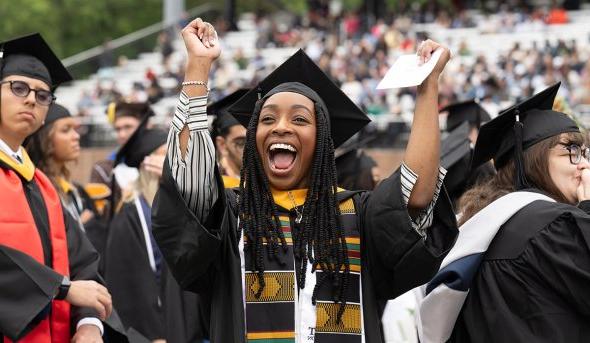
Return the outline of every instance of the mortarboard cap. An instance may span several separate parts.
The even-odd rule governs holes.
[[[441,166],[448,170],[451,167],[455,164],[471,151],[470,142],[468,135],[469,135],[470,126],[468,122],[464,122],[448,134],[449,135],[441,142]]]
[[[259,99],[264,97],[277,86],[288,83],[301,84],[314,91],[324,103],[328,113],[332,139],[335,147],[339,146],[365,126],[370,120],[357,105],[340,90],[330,79],[303,51],[299,50],[264,79],[255,87],[227,109],[232,114],[246,127],[254,111],[256,103]]]
[[[455,103],[446,106],[439,112],[448,112],[446,124],[446,130],[450,132],[456,128],[464,122],[468,122],[478,128],[483,124],[492,119],[484,108],[479,105],[477,99],[473,99],[467,101]]]
[[[22,75],[40,80],[48,84],[51,88],[55,88],[60,84],[66,82],[71,81],[72,77],[62,63],[39,33],[35,33],[0,43],[0,49],[3,53],[0,60],[0,78],[12,75]]]
[[[335,151],[335,161],[338,180],[340,186],[344,186],[351,190],[357,190],[357,184],[363,181],[358,178],[362,177],[362,171],[368,171],[371,176],[373,174],[369,171],[377,165],[374,159],[369,156],[363,151],[361,149],[367,146],[367,144],[374,140],[376,136],[373,136],[360,140],[352,138],[343,144],[343,146]],[[359,185],[362,188],[368,188],[368,185]],[[358,181],[356,182],[351,182],[351,180]]]
[[[46,118],[44,124],[44,125],[48,125],[56,121],[56,120],[68,117],[71,117],[71,114],[68,109],[61,105],[56,103],[52,103],[49,107]]]
[[[528,148],[544,139],[566,132],[580,132],[577,124],[565,114],[551,110],[560,84],[558,83],[537,94],[503,111],[495,118],[481,127],[476,144],[472,164],[472,170],[493,158],[496,169],[503,167],[513,157],[515,158],[516,174],[515,186],[517,190],[527,187],[524,171],[522,152]]]
[[[155,150],[166,143],[167,139],[167,132],[159,129],[147,129],[147,123],[150,116],[146,116],[132,135],[116,154],[115,165],[123,162],[130,167],[138,168],[146,156],[150,155]]]
[[[444,179],[444,183],[450,196],[453,201],[460,197],[465,190],[466,186],[471,175],[470,164],[472,152],[468,136],[470,129],[470,124],[465,121],[451,132],[441,143],[441,166],[448,170]]]
[[[211,104],[207,108],[207,114],[217,116],[213,123],[213,128],[215,133],[218,134],[222,131],[236,125],[241,125],[235,117],[230,114],[226,109],[247,93],[250,90],[246,88],[241,88],[230,94]]]
[[[141,120],[147,117],[150,117],[154,115],[154,113],[149,103],[147,102],[133,102],[119,101],[117,102],[112,102],[107,106],[106,113],[109,123],[113,124],[116,119],[120,117],[133,117]]]

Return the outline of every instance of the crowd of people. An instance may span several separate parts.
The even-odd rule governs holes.
[[[55,99],[54,89],[73,78],[38,33],[0,43],[0,232],[0,339],[9,342],[285,342],[304,343],[413,341],[406,332],[389,338],[387,327],[402,325],[383,316],[387,303],[410,291],[417,299],[410,327],[421,342],[489,342],[494,341],[583,342],[590,338],[587,322],[590,317],[590,152],[587,135],[564,104],[590,104],[582,90],[590,67],[575,40],[523,49],[517,45],[491,66],[481,55],[470,65],[463,63],[470,52],[466,45],[453,54],[445,44],[425,38],[419,44],[396,18],[392,24],[377,22],[365,33],[352,14],[345,14],[330,27],[323,21],[294,29],[286,36],[271,34],[263,45],[305,46],[271,71],[260,54],[249,60],[240,51],[220,61],[224,43],[215,26],[197,17],[180,31],[187,57],[182,68],[174,68],[170,37],[163,33],[159,40],[168,75],[179,83],[165,91],[176,96],[175,112],[168,128],[156,127],[150,95],[137,84],[129,98],[111,89],[96,99],[89,93],[83,103],[103,102],[118,145],[108,157],[93,164],[90,184],[74,182],[70,163],[80,158],[79,120]],[[391,175],[381,175],[375,162],[362,150],[369,142],[356,136],[370,121],[367,114],[398,113],[407,110],[413,114],[403,161]],[[375,90],[392,57],[400,52],[415,53],[426,63],[435,51],[441,55],[426,79],[416,89]],[[249,82],[219,82],[225,68],[256,68]],[[437,10],[435,18],[424,21],[443,21],[446,12]],[[153,86],[162,76],[147,72]],[[443,136],[440,113],[446,113]]]
[[[398,116],[401,121],[410,122],[416,95],[413,90],[402,90],[398,92],[387,92],[376,90],[376,85],[397,57],[414,51],[421,41],[436,36],[437,32],[416,30],[415,23],[432,23],[436,30],[451,30],[457,28],[476,28],[480,34],[511,32],[534,32],[556,24],[552,17],[555,11],[531,10],[527,12],[502,10],[492,15],[483,15],[473,11],[458,11],[451,16],[444,8],[428,6],[415,8],[408,5],[385,19],[369,22],[365,16],[355,12],[344,12],[340,9],[321,8],[302,18],[286,14],[260,15],[255,18],[256,38],[254,53],[245,53],[244,48],[230,49],[214,68],[211,75],[212,99],[218,99],[241,87],[252,87],[278,65],[264,57],[264,49],[295,47],[303,49],[357,105],[371,115],[387,114]],[[449,66],[451,72],[442,77],[440,106],[476,97],[482,101],[483,105],[493,117],[512,102],[525,98],[558,81],[562,82],[559,98],[566,112],[590,101],[590,65],[587,61],[590,51],[588,40],[583,37],[579,39],[549,41],[517,42],[503,50],[493,48],[487,54],[473,48],[479,41],[458,39],[446,41],[458,57]],[[133,81],[131,89],[123,91],[119,89],[113,73],[103,70],[95,88],[84,90],[78,102],[78,111],[83,115],[102,115],[97,109],[119,99],[130,101],[148,101],[153,104],[164,98],[170,98],[179,91],[184,71],[184,59],[178,57],[183,52],[174,51],[171,33],[164,32],[159,35],[156,50],[162,53],[162,66],[157,68],[147,68],[142,78]],[[127,59],[122,56],[118,65],[124,69]],[[172,117],[171,111],[159,115]]]

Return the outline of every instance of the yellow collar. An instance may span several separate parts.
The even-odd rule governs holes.
[[[229,189],[231,188],[235,188],[239,187],[240,179],[238,178],[226,175],[222,175],[223,183],[225,188]]]
[[[57,180],[61,189],[63,192],[63,193],[67,194],[72,190],[74,186],[72,184],[62,177],[58,177]]]
[[[27,153],[25,149],[22,149],[23,163],[21,164],[17,162],[11,157],[4,152],[5,151],[0,150],[0,160],[22,176],[25,180],[30,181],[32,180],[35,172],[35,167]]]
[[[288,191],[284,191],[276,190],[271,188],[271,192],[275,203],[276,204],[290,211],[292,208],[302,206],[305,202],[308,190],[309,189],[299,189]],[[338,187],[337,192],[341,192],[345,190]],[[289,195],[291,193],[293,200]]]
[[[283,191],[271,189],[271,193],[272,193],[275,204],[276,204],[290,211],[293,207],[304,205],[307,194],[308,189],[300,189],[288,191]],[[289,192],[292,196],[292,200],[289,194]]]

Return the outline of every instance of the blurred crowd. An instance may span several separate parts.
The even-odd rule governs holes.
[[[362,12],[346,12],[330,1],[330,5],[316,4],[316,9],[301,17],[283,12],[268,14],[260,13],[254,16],[253,27],[256,31],[255,47],[234,47],[224,50],[224,56],[214,68],[210,77],[212,88],[211,101],[244,87],[249,87],[262,79],[281,62],[269,57],[269,51],[285,48],[303,48],[332,78],[350,98],[371,115],[390,114],[400,117],[400,121],[409,121],[414,107],[415,90],[387,91],[376,90],[376,86],[399,55],[413,52],[420,42],[431,37],[437,39],[437,30],[474,29],[479,33],[533,32],[568,21],[567,12],[561,9],[525,9],[509,11],[504,4],[493,16],[470,10],[458,10],[451,12],[446,8],[430,3],[421,6],[403,2],[383,19],[373,20]],[[493,116],[512,102],[529,96],[557,81],[562,81],[560,95],[566,110],[590,102],[590,36],[577,39],[515,42],[511,48],[505,50],[493,49],[483,54],[477,46],[481,40],[448,39],[447,43],[451,48],[455,56],[441,82],[441,105],[476,97],[481,100],[482,106]],[[185,61],[183,53],[174,48],[176,33],[165,31],[158,36],[155,50],[161,54],[161,65],[147,67],[142,79],[132,80],[132,87],[124,90],[119,89],[116,74],[107,66],[99,71],[100,76],[93,89],[84,90],[77,104],[77,111],[82,115],[97,114],[96,107],[104,108],[110,102],[123,99],[127,101],[147,101],[154,104],[163,99],[172,98],[178,93]],[[156,107],[156,114],[170,116],[174,107],[161,111]],[[120,56],[115,66],[123,67],[130,61]],[[218,22],[217,27],[229,27]],[[220,30],[222,36],[229,34]]]

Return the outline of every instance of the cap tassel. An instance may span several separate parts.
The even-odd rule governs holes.
[[[515,146],[514,150],[515,170],[515,187],[517,191],[522,189],[529,188],[527,180],[526,180],[524,164],[523,145],[523,123],[519,119],[519,112],[520,111],[516,110],[516,120],[514,126]]]

